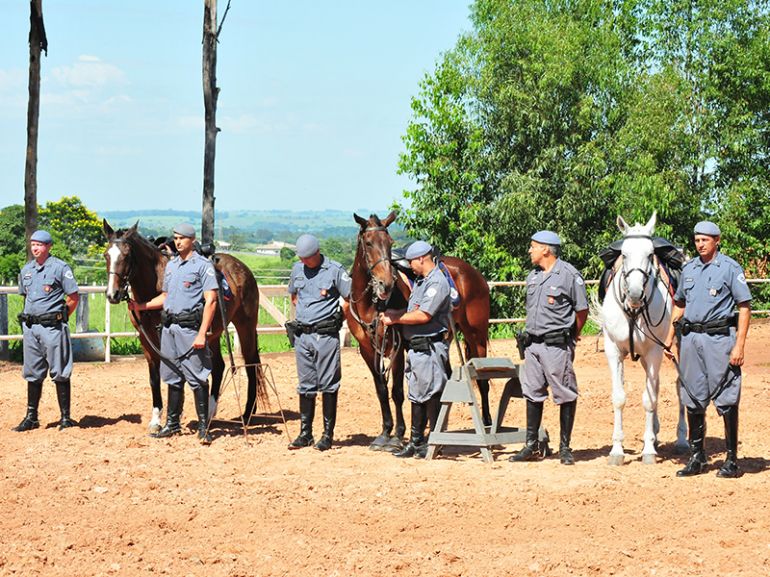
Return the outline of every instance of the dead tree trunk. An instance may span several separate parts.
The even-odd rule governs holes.
[[[29,248],[29,238],[37,227],[37,165],[38,131],[40,96],[40,88],[41,52],[47,52],[47,39],[44,26],[42,7],[42,0],[30,0],[30,21],[29,44],[30,57],[28,90],[29,96],[27,118],[27,143],[25,167],[25,235],[27,242],[27,257],[32,258]]]
[[[219,90],[216,83],[217,35],[217,0],[204,0],[203,42],[202,59],[203,89],[205,116],[204,175],[203,186],[201,239],[203,243],[213,242],[215,221],[214,206],[216,138],[219,130],[216,125],[216,114],[218,94]]]

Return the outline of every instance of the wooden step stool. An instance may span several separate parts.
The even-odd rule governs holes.
[[[490,448],[497,445],[505,445],[525,442],[526,429],[502,426],[502,423],[511,397],[522,398],[521,384],[519,378],[519,364],[514,364],[509,358],[472,358],[463,366],[454,369],[442,393],[440,410],[434,430],[429,435],[426,459],[430,460],[434,457],[437,446],[456,446],[479,447],[484,462],[494,462]],[[476,380],[501,379],[508,379],[503,390],[495,419],[489,430],[484,426],[476,393]],[[464,403],[470,406],[474,429],[450,432],[446,431],[449,414],[454,403]]]

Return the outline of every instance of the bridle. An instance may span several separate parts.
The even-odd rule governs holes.
[[[115,276],[118,284],[118,291],[121,296],[118,302],[127,301],[129,300],[129,288],[130,284],[129,280],[131,276],[132,268],[132,258],[128,258],[126,261],[125,273],[121,274],[108,269],[108,280],[110,276]],[[125,244],[127,242],[125,238],[114,238],[110,240],[110,246]],[[112,264],[112,256],[110,256],[110,264]]]
[[[367,271],[368,281],[364,294],[371,291],[371,304],[376,308],[371,322],[364,322],[358,311],[358,305],[361,301],[354,298],[352,292],[350,298],[350,310],[353,317],[369,336],[374,350],[374,363],[376,372],[384,384],[388,382],[392,364],[397,352],[401,347],[401,332],[390,326],[385,326],[380,337],[379,330],[379,316],[376,312],[381,312],[386,304],[377,297],[376,285],[377,281],[373,275],[374,269],[383,262],[390,262],[390,254],[381,257],[372,263],[364,245],[363,235],[368,232],[388,232],[387,226],[377,225],[361,229],[358,235],[358,249],[362,254]],[[395,281],[397,275],[393,270],[393,280]],[[390,355],[386,354],[390,348]]]
[[[647,270],[637,267],[626,269],[624,258],[621,267],[620,281],[612,294],[628,319],[630,355],[633,361],[637,361],[640,357],[635,351],[633,334],[635,329],[657,344],[666,348],[664,343],[653,334],[650,328],[656,328],[662,323],[666,313],[666,307],[665,302],[660,317],[655,323],[650,316],[650,306],[654,299],[656,291],[653,283],[649,283],[650,279],[660,280],[659,265],[656,265],[654,251],[647,259]],[[626,302],[628,286],[628,276],[634,272],[642,273],[642,302],[640,307],[634,308],[627,306]],[[624,241],[628,239],[646,239],[652,241],[652,237],[648,235],[632,234],[624,237]],[[638,323],[640,316],[644,321],[648,330]],[[647,286],[653,286],[650,291]],[[670,294],[668,289],[666,299]]]

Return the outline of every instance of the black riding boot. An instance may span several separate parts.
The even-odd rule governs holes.
[[[735,478],[740,477],[742,473],[739,468],[737,462],[738,430],[738,405],[734,405],[726,408],[723,414],[725,429],[726,459],[716,475],[721,478]]]
[[[324,393],[322,397],[322,406],[324,425],[324,432],[319,442],[315,444],[314,448],[320,451],[325,451],[331,448],[336,420],[338,392],[332,393]]]
[[[299,394],[300,421],[301,425],[300,435],[293,441],[289,444],[288,449],[293,450],[308,447],[313,445],[314,441],[312,430],[315,411],[315,404],[316,402],[315,395]]]
[[[179,388],[168,385],[167,416],[166,423],[162,429],[156,433],[149,435],[154,438],[167,438],[181,433],[180,419],[184,401],[184,383]]]
[[[68,428],[77,426],[77,423],[70,418],[71,384],[69,378],[66,381],[56,382],[56,389],[58,402],[60,409],[61,417],[58,429],[61,430]]]
[[[574,423],[576,408],[576,400],[568,403],[563,403],[560,407],[560,447],[559,452],[561,464],[568,465],[574,465],[574,459],[570,445],[571,435]]]
[[[688,408],[687,413],[689,440],[691,452],[691,456],[685,467],[675,473],[679,477],[684,477],[697,475],[703,473],[707,461],[704,450],[705,426],[705,413],[699,412],[694,412]]]
[[[426,403],[421,403],[411,402],[411,437],[409,443],[401,450],[393,454],[398,458],[407,458],[411,457],[424,458],[427,452],[427,444],[424,435],[424,431],[427,420],[427,410]]]
[[[21,423],[11,430],[18,432],[22,432],[35,429],[39,427],[38,414],[38,409],[42,391],[42,381],[36,382],[27,382],[27,394],[28,398],[27,405],[27,412]]]
[[[193,390],[195,401],[196,411],[198,419],[198,438],[201,444],[208,445],[212,443],[212,438],[208,431],[208,415],[209,393],[209,385],[206,383]]]
[[[514,455],[508,458],[510,462],[520,462],[537,460],[543,456],[539,445],[539,431],[542,420],[543,408],[543,403],[538,403],[526,400],[526,417],[527,421],[526,432],[526,439],[524,448]]]

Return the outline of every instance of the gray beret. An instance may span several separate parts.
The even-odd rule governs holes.
[[[556,233],[547,230],[543,230],[535,233],[530,239],[541,244],[545,244],[549,245],[560,246],[561,242],[559,237]]]
[[[411,244],[408,248],[405,254],[405,259],[410,260],[415,259],[431,252],[433,247],[428,243],[422,240],[418,240]]]
[[[47,244],[52,244],[53,239],[49,232],[44,230],[37,230],[31,235],[30,240],[39,242]]]
[[[314,236],[310,234],[303,234],[296,240],[296,253],[299,258],[308,258],[319,252],[320,248],[318,239]]]
[[[182,223],[177,225],[173,229],[173,233],[189,238],[196,238],[195,228],[191,224],[187,223]]]
[[[708,221],[701,221],[696,224],[694,228],[694,234],[699,234],[711,236],[721,236],[721,232],[718,226],[712,222]]]

